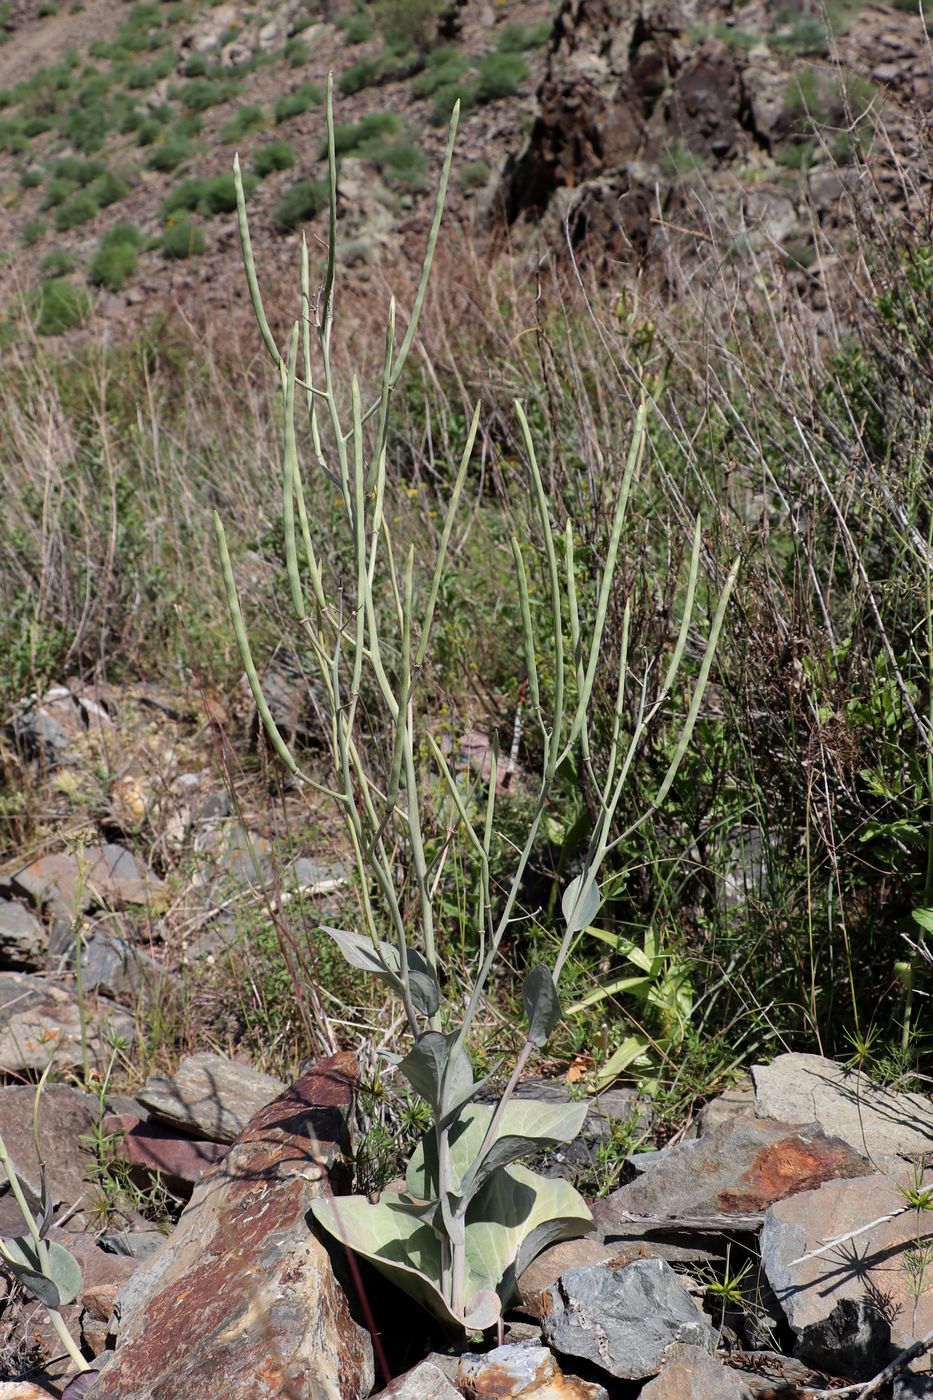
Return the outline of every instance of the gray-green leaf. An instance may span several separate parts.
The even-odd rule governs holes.
[[[523,987],[523,1003],[529,1027],[529,1038],[538,1049],[544,1046],[561,1017],[560,999],[550,969],[539,964],[528,974]]]
[[[574,878],[567,887],[562,898],[562,910],[569,932],[576,933],[592,924],[601,906],[601,899],[595,880],[584,889],[588,876],[584,873]]]
[[[0,1243],[0,1251],[7,1266],[17,1279],[45,1306],[56,1309],[74,1301],[81,1287],[82,1275],[80,1266],[66,1248],[54,1242],[45,1242],[48,1260],[45,1267],[40,1259],[33,1239],[29,1236],[11,1238]]]

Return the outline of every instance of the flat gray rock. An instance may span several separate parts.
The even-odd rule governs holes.
[[[73,987],[31,974],[1,972],[0,977],[0,1074],[23,1077],[41,1073],[53,1059],[58,1072],[72,1069],[83,1064],[81,1018]],[[114,1035],[131,1044],[135,1034],[134,1018],[114,1004],[90,993],[86,998],[86,1024],[90,1064],[104,1070],[111,1055],[110,1043]]]
[[[394,1380],[389,1388],[378,1393],[372,1400],[462,1400],[460,1393],[443,1372],[431,1360],[425,1360],[417,1365],[404,1375]]]
[[[222,1143],[231,1143],[256,1113],[285,1089],[285,1084],[248,1066],[212,1053],[202,1053],[183,1059],[174,1077],[151,1076],[137,1097],[150,1113],[171,1125],[181,1127],[199,1137]]]
[[[87,991],[96,991],[126,1004],[149,1003],[162,994],[170,994],[175,982],[153,958],[116,935],[98,932],[86,939],[82,958],[83,986]]]
[[[856,1303],[871,1298],[883,1300],[883,1313],[890,1325],[891,1347],[902,1350],[933,1328],[933,1293],[927,1288],[915,1296],[906,1262],[910,1250],[916,1248],[918,1225],[915,1211],[906,1209],[901,1187],[913,1185],[912,1169],[904,1168],[899,1175],[878,1173],[860,1178],[827,1182],[817,1190],[800,1193],[772,1206],[766,1214],[760,1242],[762,1265],[768,1281],[795,1336],[802,1357],[811,1345],[815,1359],[824,1359],[831,1337],[863,1351],[873,1343],[869,1333],[859,1334],[860,1320],[855,1314],[832,1316],[842,1299]],[[859,1235],[814,1255],[825,1243],[858,1229]],[[933,1187],[933,1172],[926,1173],[925,1184]],[[921,1218],[920,1231],[927,1234]]]
[[[757,1116],[795,1124],[818,1122],[826,1133],[846,1141],[858,1151],[874,1156],[880,1153],[906,1155],[928,1153],[933,1142],[933,1102],[924,1094],[895,1092],[875,1086],[862,1074],[816,1055],[793,1053],[778,1056],[770,1065],[752,1067]]]
[[[13,900],[0,900],[0,966],[13,970],[32,970],[40,968],[44,962],[48,941],[47,931],[35,914],[23,905]]]
[[[541,1320],[545,1340],[559,1353],[589,1361],[618,1379],[639,1380],[657,1375],[663,1365],[670,1346],[684,1342],[712,1352],[716,1338],[669,1264],[659,1259],[637,1260],[619,1269],[604,1264],[568,1271],[550,1290],[550,1306]]]

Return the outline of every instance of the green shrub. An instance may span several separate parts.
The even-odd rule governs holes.
[[[292,145],[282,140],[270,140],[263,145],[254,153],[252,161],[254,171],[261,179],[271,173],[289,168],[295,164],[296,153]]]
[[[806,171],[813,163],[817,149],[815,143],[810,141],[805,141],[797,143],[789,143],[781,147],[775,155],[776,162],[783,167],[799,171]]]
[[[499,34],[497,40],[497,49],[504,53],[521,53],[533,48],[537,48],[547,43],[552,31],[552,25],[547,19],[537,23],[508,25]]]
[[[320,106],[323,102],[323,93],[320,87],[311,83],[305,83],[296,88],[291,92],[283,95],[276,102],[274,111],[275,123],[279,124],[289,119],[302,114],[312,108]]]
[[[125,79],[126,87],[131,90],[147,90],[166,77],[175,69],[175,57],[173,53],[168,52],[149,64],[135,65],[128,70]]]
[[[160,145],[155,148],[149,156],[146,163],[148,168],[163,172],[171,172],[186,160],[190,159],[193,153],[193,148],[189,142],[169,137]]]
[[[121,245],[130,246],[138,250],[143,246],[146,240],[144,234],[137,226],[127,222],[122,222],[112,226],[101,237],[99,241],[99,249],[107,249]]]
[[[480,60],[478,67],[478,84],[476,96],[479,103],[486,103],[512,96],[516,93],[519,85],[528,75],[528,67],[521,55],[513,53],[496,53],[487,55]]]
[[[443,0],[376,0],[374,7],[377,24],[388,46],[399,51],[424,50],[428,48],[435,32],[437,19],[443,8]]]
[[[206,244],[204,233],[200,227],[189,220],[183,219],[170,225],[163,236],[162,245],[165,252],[170,258],[181,259],[204,252]]]
[[[478,100],[479,80],[474,76],[447,84],[437,89],[431,118],[433,125],[446,125],[449,121],[454,104],[459,100],[462,113],[475,106]]]
[[[179,211],[198,212],[205,216],[232,212],[236,207],[235,185],[232,174],[222,174],[209,178],[193,178],[184,182],[173,190],[163,203],[163,215],[168,216]],[[251,172],[243,175],[244,189],[250,194],[259,181]]]
[[[170,95],[182,103],[189,111],[202,112],[214,106],[227,101],[238,95],[242,87],[241,83],[232,78],[205,78],[195,79],[173,87]]]
[[[73,194],[79,187],[76,181],[66,178],[55,178],[50,181],[45,190],[39,208],[44,211],[58,206]]]
[[[119,177],[108,171],[88,185],[88,193],[100,207],[108,207],[126,196],[130,187]]]
[[[30,139],[51,129],[56,125],[55,118],[50,114],[37,114],[26,115],[22,118],[21,129],[24,135]]]
[[[801,14],[793,14],[789,18],[785,32],[776,34],[772,40],[774,47],[783,52],[817,56],[823,56],[828,50],[828,37],[826,27],[818,17]]]
[[[276,205],[273,216],[278,224],[291,228],[313,219],[320,210],[325,207],[327,200],[327,190],[323,182],[315,181],[305,178],[293,185]]]
[[[379,77],[383,68],[379,60],[364,58],[354,63],[341,74],[338,84],[340,92],[346,95],[351,95],[372,85]]]
[[[39,217],[25,222],[21,230],[21,241],[24,246],[28,247],[33,245],[42,238],[48,229],[48,223]]]
[[[17,120],[6,120],[0,123],[0,150],[15,154],[22,153],[28,149],[29,141],[22,128],[21,123]]]
[[[42,170],[37,167],[27,167],[20,171],[19,179],[19,183],[22,188],[26,189],[39,187],[43,183],[44,175]]]
[[[356,152],[366,143],[377,138],[394,137],[400,135],[403,129],[403,123],[397,114],[389,112],[376,112],[364,117],[359,123],[345,123],[336,126],[334,130],[335,154],[339,156]],[[326,143],[321,150],[322,159],[326,154]]]
[[[89,314],[90,304],[86,291],[63,279],[52,278],[42,281],[30,297],[30,306],[35,319],[37,332],[44,336],[58,335],[81,324]]]
[[[49,252],[39,261],[39,271],[43,276],[58,278],[63,276],[72,270],[75,265],[75,259],[67,250],[57,249]]]
[[[93,285],[105,287],[113,291],[119,291],[137,266],[138,256],[137,249],[130,243],[119,242],[105,247],[100,246],[88,265],[88,279]]]
[[[82,224],[93,218],[98,213],[99,207],[97,202],[89,191],[80,191],[60,205],[55,216],[55,226],[60,231],[65,231]]]
[[[202,53],[194,53],[187,58],[182,71],[184,76],[190,78],[203,77],[207,75],[209,66],[208,60],[206,55]]]
[[[266,117],[263,108],[257,104],[250,104],[241,108],[230,117],[220,128],[220,140],[226,144],[239,142],[247,136],[262,130],[266,123]]]
[[[111,111],[102,104],[96,107],[74,107],[64,114],[59,124],[59,132],[75,149],[86,155],[92,155],[101,150],[114,123]]]
[[[462,51],[449,45],[435,50],[427,56],[425,69],[413,79],[411,86],[413,92],[419,96],[430,96],[442,87],[447,87],[460,81],[470,69],[470,61]]]
[[[290,67],[295,68],[305,65],[308,61],[310,56],[310,49],[307,42],[298,38],[293,38],[288,41],[284,47],[283,53]]]
[[[54,179],[60,179],[72,182],[74,186],[86,186],[104,174],[107,168],[102,161],[86,160],[73,156],[66,156],[56,159],[51,168],[51,173]]]
[[[59,7],[55,0],[41,0],[37,12],[37,18],[42,18],[57,15],[59,11]]]
[[[344,17],[338,21],[338,26],[343,30],[345,41],[348,45],[356,45],[366,41],[372,37],[374,29],[371,19],[363,10]]]
[[[463,189],[474,189],[484,186],[489,179],[491,171],[489,164],[481,159],[476,161],[464,163],[459,169],[457,178]]]
[[[425,183],[427,164],[424,152],[407,141],[392,143],[373,141],[360,148],[360,155],[371,160],[379,167],[389,184],[404,190],[414,190],[422,187]]]
[[[203,127],[203,119],[198,113],[188,113],[177,120],[174,125],[172,131],[174,137],[180,140],[190,140],[199,135]]]

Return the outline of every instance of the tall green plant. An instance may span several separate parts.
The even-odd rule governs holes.
[[[472,819],[458,783],[416,706],[418,680],[427,659],[438,598],[479,423],[479,407],[472,416],[426,590],[417,589],[414,546],[400,556],[393,539],[387,454],[391,402],[415,337],[435,251],[453,153],[459,107],[454,108],[426,254],[407,329],[396,349],[396,304],[389,302],[380,393],[366,404],[356,375],[342,394],[335,378],[331,348],[335,321],[337,176],[331,81],[326,100],[330,237],[322,291],[312,300],[307,244],[301,246],[301,312],[283,356],[267,320],[255,271],[239,164],[235,163],[241,245],[249,290],[263,342],[279,373],[284,404],[282,507],[286,574],[296,625],[317,668],[329,722],[333,798],[345,821],[361,881],[363,931],[324,927],[352,967],[370,972],[399,996],[413,1044],[395,1065],[432,1109],[433,1120],[408,1165],[405,1191],[372,1203],[365,1197],[321,1200],[313,1208],[320,1226],[375,1264],[446,1324],[469,1333],[496,1324],[523,1268],[545,1245],[590,1229],[589,1209],[569,1183],[545,1179],[519,1164],[522,1157],[573,1139],[582,1127],[586,1105],[518,1102],[513,1093],[533,1051],[545,1045],[561,1016],[557,983],[573,942],[591,925],[600,907],[599,872],[608,851],[631,832],[613,831],[616,812],[637,750],[672,689],[683,658],[698,580],[700,537],[697,526],[682,623],[659,694],[649,705],[643,690],[632,735],[622,742],[629,662],[627,612],[609,752],[593,755],[588,717],[628,504],[646,445],[647,406],[637,412],[591,619],[579,615],[572,524],[556,529],[525,412],[515,404],[525,449],[534,515],[544,543],[551,630],[547,643],[554,692],[545,704],[524,557],[514,537],[515,605],[521,615],[530,702],[541,737],[544,759],[527,831],[505,893],[494,890],[489,865],[496,824],[499,755],[494,746],[482,820]],[[478,1102],[491,1077],[476,1079],[469,1051],[471,1031],[517,901],[559,768],[578,749],[599,796],[599,812],[583,869],[562,893],[562,940],[553,967],[533,966],[524,982],[526,1036],[503,1093],[495,1105]],[[424,794],[439,774],[480,868],[473,911],[479,936],[478,968],[472,986],[443,1007],[442,960],[436,933],[437,868],[428,860]],[[331,579],[319,559],[306,506],[295,419],[302,403],[312,456],[339,495],[351,562],[349,580]],[[252,657],[223,526],[214,518],[232,623],[253,694],[271,743],[292,773],[299,767],[269,712]],[[722,592],[693,696],[668,772],[638,826],[662,803],[689,744],[736,569]],[[398,878],[404,852],[413,900],[406,901]],[[377,706],[379,746],[364,743]]]

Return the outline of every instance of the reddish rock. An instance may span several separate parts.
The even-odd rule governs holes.
[[[550,1247],[537,1256],[519,1278],[518,1285],[522,1300],[522,1311],[533,1317],[539,1318],[543,1312],[547,1290],[568,1270],[608,1261],[616,1253],[590,1236],[560,1242]]]
[[[637,1180],[619,1189],[592,1209],[595,1221],[606,1237],[616,1229],[625,1233],[625,1215],[658,1218],[761,1214],[770,1204],[833,1179],[864,1175],[868,1165],[865,1158],[840,1139],[829,1137],[815,1124],[802,1128],[778,1122],[743,1117],[722,1123],[702,1138],[684,1142],[659,1154]]]
[[[199,1183],[172,1236],[120,1295],[121,1321],[116,1356],[91,1390],[92,1400],[186,1400],[190,1397],[222,1396],[226,1400],[279,1400],[290,1391],[319,1400],[363,1400],[373,1385],[371,1339],[352,1319],[346,1297],[335,1279],[327,1250],[308,1229],[309,1204],[327,1190],[327,1171],[346,1147],[354,1068],[352,1056],[342,1055],[323,1061],[254,1117],[220,1164]]]
[[[640,1400],[751,1400],[752,1393],[741,1377],[699,1347],[685,1346],[676,1349],[658,1376],[649,1382],[641,1392]]]
[[[124,1159],[149,1174],[161,1173],[167,1187],[176,1194],[187,1196],[192,1186],[223,1158],[228,1149],[222,1144],[189,1138],[164,1125],[127,1114],[106,1116],[103,1130],[111,1135],[124,1134],[117,1149]]]

